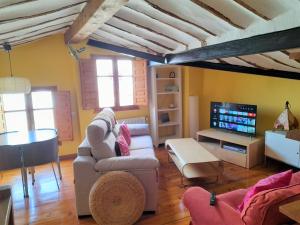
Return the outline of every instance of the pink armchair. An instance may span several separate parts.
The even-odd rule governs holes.
[[[199,187],[193,187],[188,189],[184,194],[183,201],[190,213],[192,220],[191,224],[194,225],[279,225],[290,221],[288,218],[279,212],[279,205],[300,199],[300,172],[294,173],[290,185],[286,187],[273,189],[261,192],[252,197],[248,203],[245,206],[242,212],[238,212],[238,206],[242,201],[244,196],[247,192],[247,189],[240,189],[222,194],[216,196],[216,203],[213,207],[209,205],[210,197],[210,193]]]

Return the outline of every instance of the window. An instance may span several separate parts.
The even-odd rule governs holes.
[[[108,107],[115,107],[117,108],[126,106],[130,106],[134,105],[133,86],[133,71],[132,60],[127,59],[109,58],[104,59],[97,59],[96,62],[97,76],[99,108]]]
[[[3,94],[2,97],[3,106],[6,131],[24,131],[32,129],[51,128],[55,128],[54,115],[54,111],[53,94],[51,90],[39,90],[35,91],[33,90],[29,95],[21,94]]]
[[[3,104],[4,114],[6,129],[7,132],[14,131],[23,131],[28,130],[27,115],[26,108],[25,95],[23,94],[3,94],[2,96]]]
[[[55,128],[54,115],[54,108],[52,92],[50,91],[33,91],[31,94],[32,105],[33,117],[33,121],[34,127],[35,129],[48,128]]]

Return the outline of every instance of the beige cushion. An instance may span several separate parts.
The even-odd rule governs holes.
[[[111,123],[112,129],[115,127],[116,121],[115,115],[114,111],[110,108],[105,108],[102,110],[102,114],[103,113],[109,117]]]
[[[98,160],[102,158],[107,158],[116,156],[114,147],[115,145],[115,141],[116,139],[112,132],[108,132],[108,130],[107,125],[105,121],[98,119],[100,120],[95,120],[91,122],[87,128],[87,137],[88,141],[91,146],[91,151],[94,158]]]
[[[115,157],[99,160],[95,165],[95,170],[100,171],[109,171],[118,170],[139,169],[151,169],[158,168],[159,166],[159,162],[156,158],[153,149],[140,149],[138,150],[132,151],[130,152],[131,156],[125,156]]]
[[[133,136],[137,136],[148,135],[150,134],[149,129],[149,125],[147,124],[127,124],[128,127],[130,131],[130,135]]]
[[[131,137],[131,145],[129,146],[130,150],[140,149],[149,148],[153,148],[153,144],[152,141],[151,136],[146,135],[144,136],[137,136]]]

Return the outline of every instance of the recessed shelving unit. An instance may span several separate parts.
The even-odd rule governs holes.
[[[151,126],[152,137],[155,145],[164,144],[165,140],[169,139],[180,138],[182,137],[182,96],[181,73],[181,66],[160,65],[151,67],[151,93],[150,104]],[[171,78],[170,75],[176,76]]]

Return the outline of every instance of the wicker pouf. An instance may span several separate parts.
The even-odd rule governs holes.
[[[114,172],[109,172],[102,176],[96,181],[91,190],[89,197],[89,205],[91,213],[97,224],[102,225],[131,225],[135,223],[140,217],[144,211],[145,203],[145,192],[143,187],[139,180],[131,174],[127,172],[119,171],[112,171]]]

